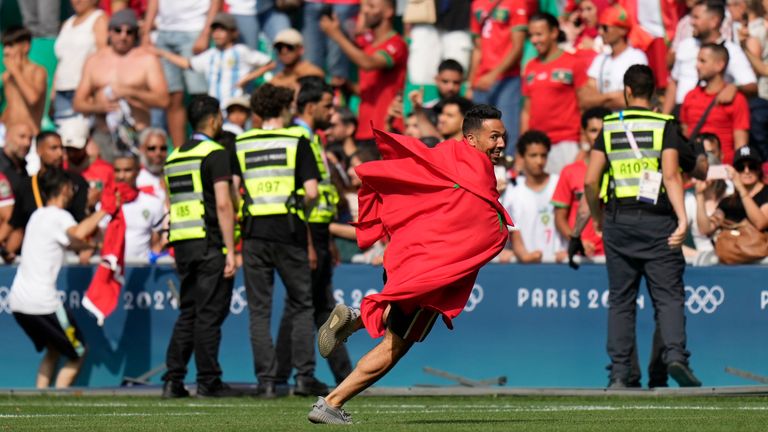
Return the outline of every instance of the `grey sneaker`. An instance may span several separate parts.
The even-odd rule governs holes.
[[[336,408],[329,406],[323,397],[318,397],[317,401],[312,408],[308,415],[308,419],[311,423],[320,424],[352,424],[351,416],[342,409],[340,408]]]
[[[360,314],[359,310],[354,309],[342,304],[337,304],[326,321],[320,328],[318,332],[318,343],[319,351],[322,357],[327,358],[334,349],[343,342],[346,342],[347,338],[355,331],[355,321],[359,318]]]

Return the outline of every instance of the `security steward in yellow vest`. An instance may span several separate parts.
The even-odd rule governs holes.
[[[198,96],[191,101],[187,109],[188,118],[195,131],[191,139],[168,156],[164,169],[170,204],[170,221],[169,240],[174,249],[177,269],[180,281],[180,313],[173,330],[166,357],[167,371],[164,376],[163,397],[184,397],[189,395],[183,384],[190,358],[194,352],[197,373],[197,395],[210,397],[233,396],[239,393],[222,382],[218,355],[221,336],[220,328],[229,311],[236,268],[234,254],[233,228],[235,219],[231,188],[232,175],[230,157],[221,145],[212,139],[220,133],[223,121],[218,100],[209,96]]]
[[[320,77],[304,77],[299,80],[300,89],[297,95],[297,104],[298,116],[294,119],[295,129],[301,132],[310,142],[321,178],[318,187],[318,201],[308,219],[312,243],[316,258],[315,264],[310,261],[315,324],[318,329],[328,318],[336,303],[333,294],[332,282],[334,259],[331,249],[332,243],[329,226],[335,217],[339,196],[337,189],[331,182],[329,169],[325,156],[325,151],[315,131],[329,128],[333,107],[333,89]],[[291,346],[292,318],[287,312],[283,314],[278,335],[276,349],[278,360],[278,381],[286,381],[291,373]],[[352,365],[346,348],[341,346],[327,358],[329,366],[337,384],[344,380],[351,373]]]
[[[317,200],[320,175],[310,144],[302,130],[285,126],[290,119],[290,108],[293,98],[293,90],[266,84],[261,86],[253,93],[251,101],[253,112],[263,119],[262,128],[249,130],[237,137],[236,148],[244,194],[242,204],[243,222],[243,254],[245,283],[250,315],[250,333],[256,373],[259,383],[259,392],[265,397],[275,397],[277,374],[277,359],[270,330],[275,269],[286,287],[286,314],[292,317],[291,346],[292,365],[296,372],[294,393],[312,395],[327,393],[327,386],[314,378],[315,360],[313,312],[308,245],[309,239],[307,226],[298,214],[310,214]],[[303,188],[305,194],[301,197],[297,191]]]
[[[688,152],[690,148],[681,135],[674,118],[651,111],[650,101],[655,90],[653,73],[648,66],[634,64],[624,75],[626,110],[605,117],[603,129],[592,150],[585,180],[585,195],[597,231],[602,228],[609,282],[608,338],[607,349],[611,361],[609,388],[617,389],[629,387],[635,343],[636,302],[641,278],[645,276],[663,345],[662,359],[670,375],[682,386],[701,386],[688,365],[684,310],[685,296],[683,278],[685,263],[681,248],[687,229],[679,155],[681,151]],[[604,215],[599,197],[604,173],[606,206]]]

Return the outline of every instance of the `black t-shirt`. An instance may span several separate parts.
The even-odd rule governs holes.
[[[695,168],[696,153],[682,134],[677,120],[666,121],[666,123],[663,135],[662,150],[673,149],[677,150],[681,168],[688,173]],[[653,213],[672,214],[673,210],[666,193],[662,190],[659,195],[656,205],[638,201],[634,198],[612,199],[609,200],[609,208],[615,208],[612,206],[617,206],[622,209],[643,209]],[[593,148],[604,153],[606,152],[606,148],[604,140],[603,131],[600,132]],[[652,140],[647,140],[637,139],[639,149],[647,149],[652,147]],[[630,148],[628,142],[617,145],[623,148]],[[637,119],[637,116],[627,116],[626,119]],[[635,133],[636,139],[641,137],[642,133]],[[637,110],[646,110],[642,108],[634,108],[630,107],[630,109]],[[609,187],[609,197],[613,194]],[[661,157],[659,169],[661,169]]]
[[[741,199],[737,193],[733,193],[719,202],[718,207],[724,214],[725,219],[732,222],[738,223],[747,218],[747,214]],[[760,207],[768,202],[768,187],[763,186],[762,188],[753,198],[758,207]]]
[[[214,183],[222,181],[231,182],[232,174],[230,153],[225,150],[216,150],[207,155],[202,161],[201,166],[201,179],[203,188],[204,214],[207,236],[207,242],[214,247],[219,248],[224,246],[223,240],[219,226],[216,208],[216,200],[214,188]],[[187,151],[192,149],[203,140],[194,138],[180,147],[180,151]]]
[[[26,168],[26,161],[23,161],[21,167],[17,167],[15,163],[6,155],[4,151],[0,151],[0,170],[8,179],[14,192],[14,195],[18,197],[22,192],[22,185],[24,178],[29,178]]]
[[[438,29],[446,31],[467,31],[469,28],[471,13],[471,0],[435,0],[437,15],[437,20],[435,25]]]
[[[15,197],[15,202],[11,218],[9,223],[14,228],[25,228],[28,221],[34,211],[38,208],[35,199],[32,184],[32,177],[24,177],[19,184],[20,191]],[[66,209],[78,223],[86,217],[86,210],[89,186],[85,179],[79,174],[68,171],[65,172],[73,184],[74,190],[74,195],[72,200]],[[42,190],[40,190],[41,199],[44,204],[46,198]]]
[[[307,243],[307,227],[296,214],[283,215],[263,216],[253,217],[251,221],[246,221],[244,235],[248,238],[253,238],[305,247]],[[300,137],[297,144],[295,177],[294,178],[296,189],[301,188],[305,181],[314,179],[319,181],[321,178],[314,155],[310,146],[309,140],[304,137]],[[243,175],[238,170],[238,175]]]

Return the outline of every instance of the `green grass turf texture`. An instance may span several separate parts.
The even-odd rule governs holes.
[[[698,431],[768,431],[768,397],[537,397],[515,396],[435,397],[358,397],[346,407],[353,417],[354,425],[335,427],[308,423],[306,416],[314,399],[294,397],[266,400],[250,398],[162,400],[158,398],[129,396],[2,396],[0,400],[0,431],[280,431],[325,430],[342,428],[358,431],[540,431]]]

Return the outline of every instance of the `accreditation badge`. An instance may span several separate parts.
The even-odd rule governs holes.
[[[646,170],[642,170],[639,185],[639,191],[637,199],[638,201],[656,205],[661,188],[662,180],[662,172]]]

